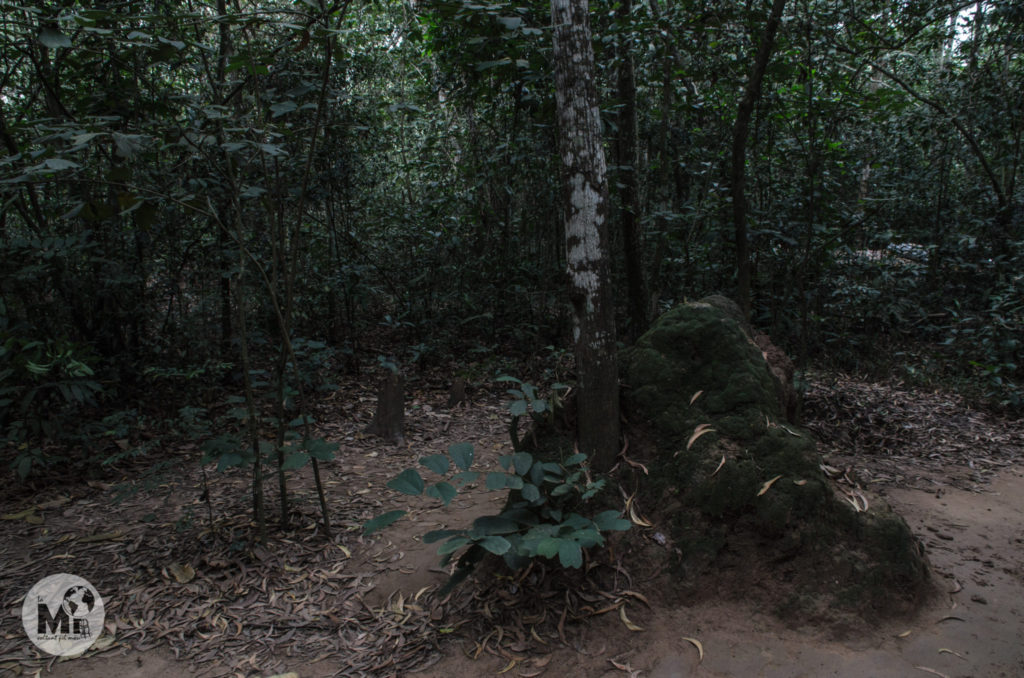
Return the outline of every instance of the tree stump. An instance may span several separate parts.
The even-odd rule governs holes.
[[[466,379],[457,376],[453,381],[449,391],[447,406],[450,410],[457,405],[465,400],[466,392]]]
[[[365,429],[366,433],[375,435],[395,444],[401,444],[404,439],[404,378],[399,372],[391,372],[384,380],[378,393],[378,403],[376,412],[372,421]]]

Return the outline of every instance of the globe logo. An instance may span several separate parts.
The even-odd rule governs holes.
[[[22,622],[27,635],[38,648],[50,654],[67,657],[80,655],[92,646],[103,629],[104,613],[103,601],[94,587],[86,580],[75,575],[61,573],[46,577],[35,584],[26,595],[22,607]]]
[[[91,590],[84,586],[75,586],[68,589],[64,595],[61,607],[72,619],[73,632],[88,634],[88,615],[93,609],[95,602],[95,598]]]

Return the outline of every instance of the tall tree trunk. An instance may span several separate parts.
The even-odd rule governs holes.
[[[231,299],[232,295],[230,269],[233,262],[227,250],[228,242],[224,229],[218,227],[216,239],[216,256],[220,261],[223,268],[219,277],[220,315],[220,335],[219,352],[222,360],[228,359],[232,354],[233,333]],[[220,21],[218,26],[219,38],[219,51],[216,66],[215,81],[210,84],[220,105],[227,105],[227,64],[233,50],[228,21]],[[217,9],[219,16],[226,17],[227,13],[226,0],[218,0]],[[221,209],[227,211],[232,209],[230,200],[222,200]],[[225,141],[223,127],[218,127],[218,140],[222,145]],[[220,216],[226,222],[234,220],[227,213]],[[231,171],[230,159],[226,157],[229,171]]]
[[[621,0],[616,9],[616,15],[621,27],[617,51],[619,60],[617,86],[620,107],[618,132],[615,143],[616,160],[619,167],[621,210],[620,217],[628,292],[628,303],[630,322],[629,332],[630,338],[636,340],[648,327],[648,295],[643,266],[642,247],[642,235],[640,225],[639,166],[637,154],[637,137],[638,133],[635,71],[632,50],[632,33],[628,28],[631,22],[632,0]]]
[[[576,324],[574,334],[579,392],[577,398],[577,434],[580,451],[588,455],[598,470],[611,468],[619,448],[619,403],[615,324],[608,260],[608,190],[597,93],[594,80],[594,57],[591,42],[587,0],[552,0],[553,56],[561,157],[564,165],[564,204],[568,274]]]
[[[747,229],[747,202],[745,193],[746,175],[746,146],[750,122],[755,104],[760,97],[763,78],[774,47],[774,41],[785,5],[787,0],[774,0],[757,53],[751,74],[739,106],[733,132],[731,183],[733,221],[736,243],[737,301],[745,317],[749,319],[751,306],[751,269]]]

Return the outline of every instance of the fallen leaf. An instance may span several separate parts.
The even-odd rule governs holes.
[[[644,527],[653,527],[652,523],[641,517],[636,511],[635,507],[630,503],[628,514],[629,512],[630,520],[635,524]]]
[[[621,620],[627,628],[631,631],[636,632],[643,631],[643,628],[630,621],[626,614],[626,606],[624,605],[619,608],[619,615]]]
[[[689,404],[691,405],[703,394],[703,390],[699,390],[693,394],[690,399]]]
[[[635,598],[643,602],[649,607],[651,606],[649,600],[642,594],[638,592],[630,590],[622,591],[621,595],[628,596]]]
[[[696,428],[686,444],[686,450],[689,450],[700,437],[707,433],[715,432],[715,429],[711,428],[709,424],[699,424]]]
[[[938,676],[942,678],[950,678],[947,675],[933,669],[923,666],[915,666],[916,669]]]
[[[71,497],[65,496],[61,496],[56,499],[41,503],[35,506],[40,510],[59,507],[69,502]]]
[[[108,635],[103,635],[94,642],[89,648],[89,652],[103,652],[110,649],[115,645],[115,637]]]
[[[633,669],[630,664],[626,663],[624,664],[612,659],[607,660],[616,668],[622,671],[627,673],[629,678],[637,678],[641,674],[640,670]]]
[[[101,541],[118,540],[123,537],[123,533],[120,531],[115,531],[111,532],[99,533],[91,535],[87,535],[79,538],[79,543],[89,543]]]
[[[724,465],[726,458],[724,454],[723,455],[718,465],[711,475],[710,477],[714,477],[720,470]]]
[[[912,634],[912,630],[907,630],[897,635],[898,638],[904,638],[908,637]]]
[[[793,483],[798,486],[803,486],[807,484],[807,480],[803,479],[799,480],[794,480]]]
[[[703,647],[701,642],[694,638],[688,637],[684,637],[681,639],[689,642],[697,648],[699,655],[699,663],[703,661],[704,653]]]
[[[759,491],[756,496],[760,497],[765,494],[776,481],[782,477],[781,475],[777,475],[764,483]]]
[[[23,519],[28,520],[33,517],[36,507],[32,507],[16,513],[10,513],[0,516],[0,519],[7,520],[21,520]]]
[[[946,648],[940,648],[937,653],[941,654],[946,653],[951,654],[963,660],[967,660],[964,656],[953,650]]]
[[[168,566],[168,570],[173,576],[178,583],[184,584],[188,583],[194,579],[196,575],[194,568],[188,564],[182,565],[175,563]]]

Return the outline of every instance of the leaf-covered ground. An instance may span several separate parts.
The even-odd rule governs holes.
[[[249,546],[249,478],[241,472],[207,473],[211,502],[207,507],[196,447],[187,444],[160,452],[180,462],[161,482],[118,503],[111,501],[122,480],[134,477],[136,468],[97,483],[69,479],[36,493],[14,487],[0,505],[0,603],[0,673],[69,676],[156,676],[165,674],[266,676],[292,671],[301,676],[379,676],[416,674],[449,678],[480,675],[681,676],[1024,676],[1024,541],[1024,480],[1019,463],[1024,450],[1022,425],[969,409],[953,396],[837,376],[815,375],[806,398],[810,426],[822,440],[823,462],[849,502],[888,501],[903,513],[928,549],[941,594],[917,617],[878,628],[850,628],[845,638],[825,637],[818,628],[798,628],[734,595],[704,596],[694,605],[664,597],[665,573],[616,547],[599,555],[585,572],[562,574],[536,568],[513,580],[486,569],[479,576],[488,586],[467,586],[444,598],[435,593],[444,580],[434,550],[414,538],[430,529],[467,523],[473,516],[499,509],[504,498],[484,491],[457,498],[451,511],[440,511],[431,500],[408,501],[383,487],[399,470],[458,441],[474,443],[478,467],[485,470],[510,448],[500,388],[472,388],[468,402],[449,410],[443,378],[412,383],[407,399],[406,441],[398,448],[361,433],[372,416],[374,393],[354,379],[321,404],[322,433],[342,447],[325,473],[335,532],[329,540],[317,528],[317,507],[308,470],[294,476],[293,528],[262,545]],[[107,606],[107,631],[87,657],[61,662],[39,656],[20,628],[21,599],[36,579],[61,570],[84,576],[98,588]],[[412,505],[412,513],[380,536],[362,538],[357,526],[382,511]],[[630,538],[658,550],[659,526],[636,528]]]

